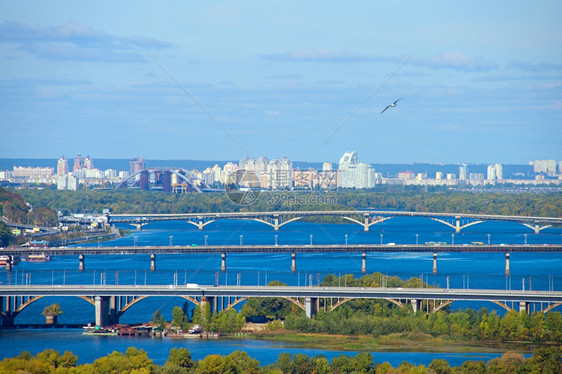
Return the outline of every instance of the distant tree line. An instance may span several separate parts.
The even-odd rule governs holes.
[[[101,213],[103,209],[108,209],[113,213],[182,213],[293,210],[323,210],[378,209],[389,209],[424,212],[467,213],[562,217],[562,197],[558,194],[530,194],[477,193],[443,190],[426,192],[423,188],[395,188],[387,186],[370,190],[345,190],[322,192],[301,192],[289,191],[263,192],[253,204],[243,206],[233,203],[226,194],[221,192],[200,194],[196,193],[188,193],[179,195],[153,191],[129,190],[73,191],[26,189],[18,190],[25,200],[35,207],[45,207],[53,211],[60,211],[70,213],[85,213],[96,212]],[[12,205],[22,206],[23,200],[14,199]],[[9,210],[14,208],[8,207],[4,210]]]
[[[294,354],[280,353],[276,362],[268,365],[261,365],[258,360],[250,357],[245,351],[235,351],[227,355],[211,354],[200,360],[193,360],[190,351],[184,348],[172,348],[164,365],[155,364],[144,350],[129,346],[125,353],[115,351],[109,355],[96,359],[93,363],[77,364],[79,357],[68,351],[62,354],[50,348],[33,356],[28,351],[24,351],[14,358],[6,358],[0,362],[0,372],[7,374],[25,373],[34,374],[92,374],[96,373],[121,374],[276,374],[436,374],[501,374],[526,373],[559,374],[562,368],[560,362],[560,347],[537,347],[531,357],[527,358],[518,353],[508,352],[487,362],[481,361],[467,361],[456,367],[451,367],[447,361],[442,359],[435,359],[427,365],[415,365],[404,361],[396,368],[387,362],[381,363],[374,362],[373,355],[367,352],[360,353],[353,356],[341,355],[328,360],[324,355],[310,356],[299,353]]]
[[[22,224],[34,224],[42,226],[56,226],[58,223],[58,218],[56,212],[43,203],[40,203],[36,206],[29,206],[21,195],[0,186],[0,216],[4,217],[10,222]]]

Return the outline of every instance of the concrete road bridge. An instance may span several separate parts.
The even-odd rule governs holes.
[[[82,247],[54,247],[44,248],[22,247],[7,248],[1,251],[6,256],[22,256],[43,254],[52,256],[69,255],[79,256],[79,270],[85,270],[85,255],[117,255],[150,254],[151,270],[156,270],[156,256],[160,254],[170,254],[185,255],[199,253],[211,253],[220,254],[221,260],[220,270],[226,271],[226,254],[247,253],[287,253],[291,255],[291,271],[296,272],[296,253],[360,253],[362,260],[362,272],[367,272],[366,260],[367,254],[376,252],[433,253],[433,273],[437,274],[437,258],[439,253],[471,252],[486,253],[505,253],[505,274],[510,275],[510,253],[562,253],[562,245],[513,244],[509,245],[482,245],[470,244],[452,245],[398,244],[345,244],[341,245],[317,244],[315,245],[214,245],[192,246],[114,246]],[[7,269],[11,270],[10,262],[8,261]]]
[[[337,210],[335,211],[290,211],[256,212],[203,213],[167,214],[111,214],[107,215],[109,223],[123,223],[132,225],[140,230],[143,226],[153,222],[164,221],[184,221],[194,225],[201,230],[207,225],[220,219],[243,219],[252,220],[269,225],[276,231],[282,226],[306,217],[326,216],[339,217],[343,219],[363,226],[364,231],[368,231],[371,226],[395,217],[424,217],[444,224],[454,229],[457,234],[463,229],[476,224],[487,221],[497,221],[518,222],[531,229],[537,234],[542,230],[553,225],[562,225],[562,218],[501,215],[471,214],[424,212],[392,211],[384,210],[359,210],[347,211]]]
[[[186,299],[203,308],[210,308],[211,312],[229,309],[249,298],[258,297],[274,297],[287,299],[304,310],[309,319],[317,313],[321,305],[327,310],[332,310],[350,300],[357,299],[380,299],[387,300],[399,306],[410,305],[414,313],[423,311],[427,313],[435,312],[455,301],[490,301],[499,305],[508,310],[519,308],[519,312],[529,312],[530,304],[540,304],[542,312],[547,312],[562,304],[562,291],[536,291],[514,290],[420,288],[391,288],[327,287],[313,286],[305,287],[283,286],[215,286],[188,284],[186,285],[113,285],[0,285],[0,299],[2,326],[7,327],[13,325],[15,317],[31,304],[44,297],[78,297],[92,304],[95,310],[96,326],[105,326],[118,323],[120,316],[134,304],[148,297],[178,297]]]

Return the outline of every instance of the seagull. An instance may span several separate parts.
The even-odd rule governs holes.
[[[387,110],[388,108],[392,107],[396,107],[398,102],[399,101],[404,99],[405,98],[401,98],[397,100],[393,103],[389,105],[382,110],[380,114],[381,114]]]

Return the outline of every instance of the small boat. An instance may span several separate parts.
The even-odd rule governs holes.
[[[197,324],[191,328],[187,331],[191,334],[200,334],[203,330],[202,326],[201,326]]]
[[[10,261],[10,256],[11,258],[11,266],[18,264],[21,260],[20,257],[16,256],[1,255],[0,258],[0,266],[8,266],[8,265]]]
[[[118,332],[117,330],[113,329],[104,328],[97,326],[92,326],[89,324],[88,326],[84,326],[83,329],[83,335],[87,335],[108,336],[117,336]]]
[[[35,254],[27,255],[24,259],[24,261],[31,262],[47,262],[51,260],[50,256],[46,255],[44,253],[42,254]]]

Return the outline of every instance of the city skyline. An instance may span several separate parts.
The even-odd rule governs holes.
[[[479,1],[462,4],[443,2],[340,4],[281,2],[248,5],[221,1],[213,4],[155,3],[89,3],[59,2],[57,7],[38,1],[1,3],[0,34],[0,158],[57,158],[64,155],[88,154],[98,159],[138,157],[159,160],[238,160],[246,156],[253,158],[266,154],[309,162],[337,161],[343,153],[355,149],[367,163],[476,163],[526,164],[531,160],[562,159],[559,141],[562,136],[562,31],[558,19],[562,4],[546,0],[539,6],[518,0],[507,6]],[[403,97],[398,106],[381,114],[381,109]]]

